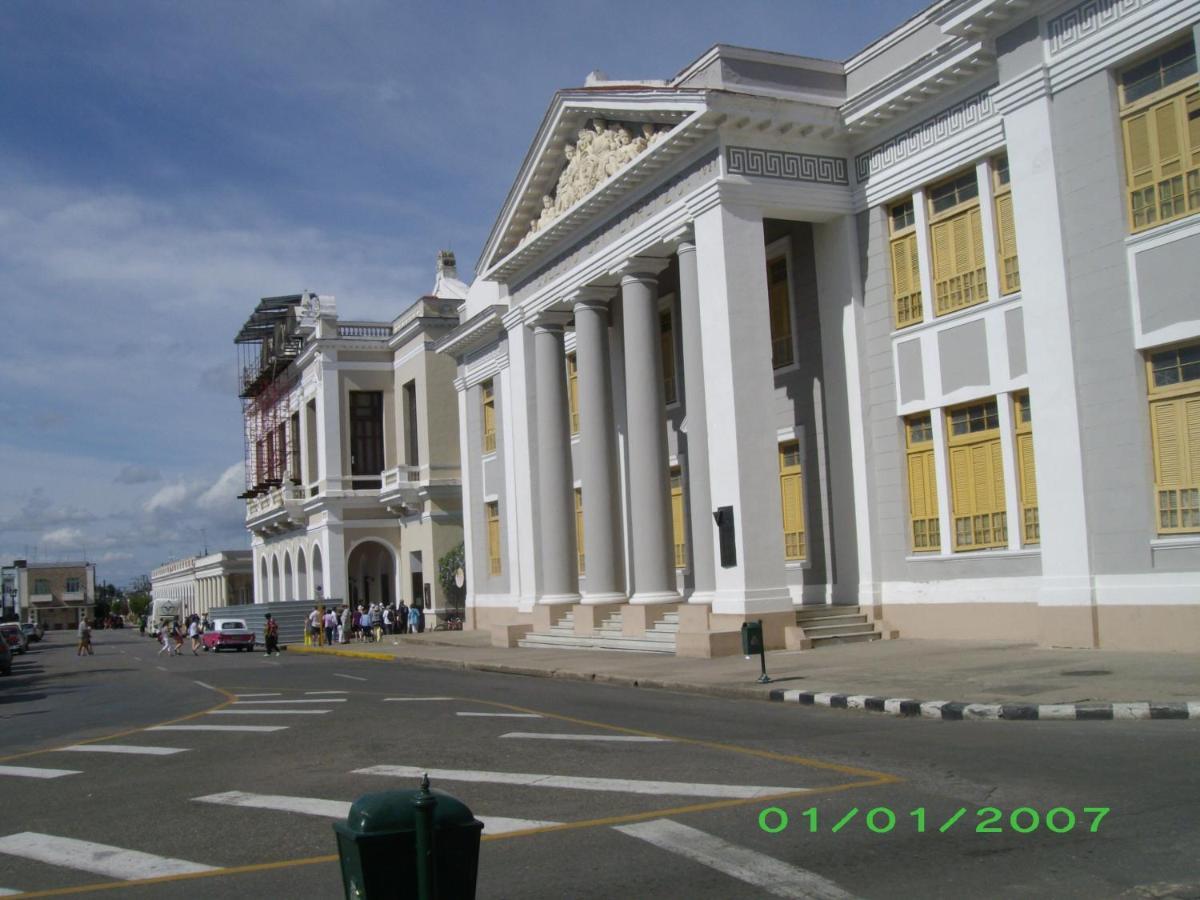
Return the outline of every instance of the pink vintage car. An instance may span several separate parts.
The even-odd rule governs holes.
[[[253,651],[255,644],[255,635],[253,631],[248,629],[244,620],[230,619],[217,619],[212,622],[212,627],[203,633],[202,642],[205,650],[235,649]]]

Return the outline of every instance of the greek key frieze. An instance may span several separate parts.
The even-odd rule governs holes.
[[[1153,0],[1086,0],[1049,21],[1048,30],[1051,56],[1061,53],[1080,41],[1117,22],[1125,16],[1149,4]]]
[[[996,112],[992,96],[993,86],[946,109],[888,140],[866,151],[855,158],[856,175],[859,182],[864,184],[873,175],[965,130],[993,116]]]
[[[847,159],[837,157],[737,146],[728,146],[725,151],[728,174],[781,179],[793,181],[845,186],[849,184]]]

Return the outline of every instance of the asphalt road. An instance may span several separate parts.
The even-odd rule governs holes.
[[[260,653],[165,657],[135,632],[97,632],[95,657],[77,659],[68,634],[50,635],[0,681],[0,888],[33,896],[339,897],[342,889],[331,822],[365,792],[415,787],[420,770],[485,821],[478,892],[480,898],[643,897],[731,898],[752,897],[1200,897],[1200,818],[1196,722],[935,722],[516,676],[472,673],[294,654],[268,659]],[[121,748],[162,748],[157,755],[112,751]],[[1092,832],[1093,807],[1110,809]],[[275,730],[192,730],[214,726]]]

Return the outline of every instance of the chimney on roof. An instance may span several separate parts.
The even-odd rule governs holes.
[[[453,251],[443,250],[438,252],[437,261],[437,275],[439,278],[448,278],[457,279],[456,257]]]

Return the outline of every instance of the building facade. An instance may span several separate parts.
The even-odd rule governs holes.
[[[678,654],[736,653],[739,623],[762,618],[768,646],[810,646],[814,608],[858,605],[882,634],[1038,641],[1049,646],[1200,649],[1200,241],[1200,93],[1195,54],[1200,5],[1192,0],[944,0],[842,63],[717,45],[669,81],[624,83],[590,75],[586,86],[556,93],[487,241],[458,327],[439,347],[457,360],[470,620],[507,643],[564,626],[578,634],[672,632]]]
[[[438,560],[461,542],[457,408],[454,399],[454,362],[433,352],[433,344],[457,324],[457,309],[466,294],[467,286],[457,280],[453,254],[440,254],[434,289],[390,322],[340,322],[333,298],[308,294],[263,299],[236,339],[243,348],[242,393],[246,433],[247,527],[251,533],[255,602],[336,600],[353,604],[419,602],[435,617],[455,606],[437,579]]]
[[[16,575],[18,613],[23,621],[41,624],[47,630],[74,629],[82,618],[93,619],[95,599],[95,565],[84,561],[74,562],[28,562],[24,560],[15,560],[13,565]]]
[[[198,557],[194,556],[168,562],[153,570],[150,577],[152,599],[172,599],[179,600],[183,618],[195,614],[203,616],[214,608],[253,602],[253,563],[251,550],[226,550]]]

